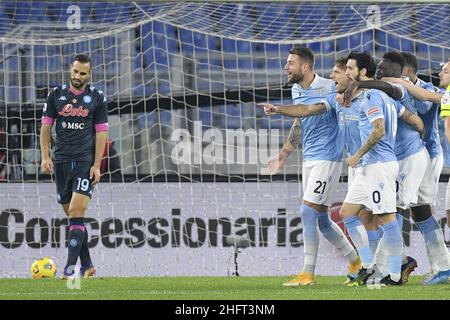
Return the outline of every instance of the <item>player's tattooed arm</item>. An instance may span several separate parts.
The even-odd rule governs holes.
[[[400,117],[401,120],[407,123],[420,133],[422,140],[425,134],[425,126],[421,118],[418,116],[409,111],[410,110],[405,109],[403,113]]]
[[[289,133],[287,141],[284,144],[282,149],[279,154],[278,154],[269,161],[267,169],[267,173],[270,175],[279,173],[286,163],[289,156],[295,147],[299,144],[300,136],[300,120],[296,117]]]
[[[372,123],[373,129],[367,140],[354,155],[346,159],[348,165],[355,168],[357,164],[362,157],[381,140],[385,133],[385,129],[384,118],[374,120]]]
[[[295,118],[292,126],[289,133],[288,138],[286,142],[287,144],[288,142],[293,146],[291,147],[295,148],[299,145],[301,132],[300,127],[300,122],[299,118]]]

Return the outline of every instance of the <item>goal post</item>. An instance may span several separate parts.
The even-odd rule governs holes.
[[[39,135],[43,105],[49,89],[68,81],[68,72],[75,54],[90,54],[93,70],[92,85],[106,93],[109,115],[109,134],[115,153],[93,197],[87,213],[92,254],[103,275],[119,276],[156,275],[227,275],[233,272],[233,245],[226,236],[239,236],[249,241],[249,247],[239,249],[240,275],[275,275],[295,273],[303,262],[302,235],[299,207],[301,196],[301,148],[294,151],[280,175],[266,175],[267,161],[278,153],[288,135],[293,119],[279,116],[268,118],[256,104],[260,102],[291,103],[291,92],[283,69],[290,47],[299,45],[311,48],[315,55],[315,70],[320,75],[328,78],[336,59],[354,51],[368,51],[379,59],[388,50],[408,51],[418,56],[420,76],[436,83],[441,66],[450,56],[450,40],[448,33],[450,6],[447,1],[301,1],[172,1],[42,1],[4,0],[0,5],[0,275],[26,277],[32,261],[41,256],[51,256],[61,269],[66,253],[67,223],[61,207],[56,203],[54,177],[40,173]],[[346,265],[331,246],[322,239],[317,274],[344,274]],[[408,230],[410,252],[427,258],[418,232]],[[441,185],[437,212],[442,223],[445,186]],[[336,202],[342,201],[348,188],[343,181],[336,196]]]

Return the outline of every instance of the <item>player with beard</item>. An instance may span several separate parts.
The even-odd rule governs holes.
[[[70,67],[70,83],[52,89],[49,93],[43,111],[40,138],[41,156],[42,160],[41,168],[44,173],[55,173],[57,199],[69,219],[69,239],[67,264],[64,269],[62,278],[66,279],[74,275],[74,269],[79,256],[81,263],[81,276],[88,277],[95,275],[96,270],[91,260],[87,242],[88,236],[84,223],[85,212],[93,193],[94,187],[100,180],[100,166],[107,139],[108,120],[106,99],[103,92],[87,84],[91,77],[92,67],[90,58],[85,55],[77,55]],[[55,123],[56,140],[53,160],[49,154],[49,144],[52,127]]]
[[[271,174],[279,172],[286,162],[289,155],[297,144],[301,126],[303,154],[302,173],[303,197],[303,203],[300,209],[303,226],[304,254],[304,263],[302,272],[293,279],[283,285],[288,286],[297,286],[313,284],[319,244],[319,237],[318,230],[347,257],[354,269],[361,265],[355,251],[340,229],[330,218],[328,214],[328,209],[331,204],[338,184],[342,166],[342,135],[339,128],[336,110],[331,109],[327,112],[313,116],[296,118],[287,140],[280,153],[269,162],[268,172]],[[333,80],[323,78],[317,75],[314,70],[314,56],[311,49],[296,47],[290,50],[285,67],[288,77],[288,81],[293,84],[292,91],[293,104],[306,106],[320,103],[336,90]]]
[[[267,115],[280,114],[302,119],[302,127],[308,140],[303,142],[304,148],[303,176],[304,200],[301,211],[304,230],[305,252],[305,265],[301,274],[283,285],[288,286],[295,286],[312,284],[314,280],[314,269],[316,262],[319,242],[318,238],[317,227],[326,239],[331,242],[346,259],[349,265],[348,270],[348,277],[355,277],[360,267],[360,261],[354,249],[339,227],[329,218],[328,209],[337,186],[341,166],[340,159],[343,148],[343,135],[345,135],[345,125],[343,121],[339,122],[339,112],[344,110],[336,101],[337,93],[330,93],[324,97],[320,98],[317,92],[325,90],[320,87],[320,82],[329,86],[329,82],[313,73],[311,67],[303,71],[299,68],[304,57],[301,55],[311,58],[310,50],[301,51],[294,48],[288,58],[286,69],[289,74],[304,72],[306,77],[310,79],[309,83],[299,79],[304,76],[291,76],[289,81],[300,81],[293,88],[293,98],[295,105],[285,106],[278,106],[268,103],[260,103]],[[348,81],[345,75],[345,59],[338,59],[330,76],[336,83],[336,89],[338,93],[344,92]],[[289,140],[285,145],[284,149],[292,150],[292,144]],[[273,170],[276,164],[272,162],[268,170]],[[280,157],[286,156],[283,149]],[[274,169],[279,170],[285,164],[284,164]],[[306,122],[307,118],[315,121]],[[333,167],[338,171],[332,172]],[[325,154],[325,147],[329,149]],[[308,104],[309,100],[314,104]],[[316,185],[319,181],[322,185]]]

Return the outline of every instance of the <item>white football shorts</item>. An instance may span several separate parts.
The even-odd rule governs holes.
[[[368,210],[373,212],[373,214],[394,213],[396,212],[395,182],[399,169],[397,161],[391,161],[389,162],[379,162],[362,167],[358,167],[344,202],[348,203],[364,205]]]
[[[438,188],[440,175],[443,167],[444,158],[442,153],[430,160],[429,166],[427,168],[423,179],[420,185],[418,195],[418,199],[417,201],[418,205],[428,204],[434,207],[436,204],[438,193]]]
[[[329,206],[333,203],[333,199],[337,189],[342,168],[342,162],[323,160],[318,160],[314,161],[307,161],[303,162],[302,169],[303,200],[305,200],[315,204]]]
[[[430,165],[430,158],[427,150],[424,147],[422,150],[399,161],[399,174],[396,180],[396,189],[397,207],[405,210],[411,206],[418,203],[419,188],[423,181],[427,169]]]

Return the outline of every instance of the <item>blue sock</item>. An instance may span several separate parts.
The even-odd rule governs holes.
[[[382,238],[384,233],[382,227],[379,226],[378,228],[379,238],[380,240]]]
[[[357,249],[361,259],[363,267],[367,269],[373,267],[374,259],[372,251],[369,244],[367,232],[365,228],[362,224],[359,217],[355,216],[353,217],[347,217],[343,219],[348,232],[351,238]]]
[[[416,223],[417,226],[424,238],[428,253],[429,253],[430,264],[434,264],[438,267],[440,271],[446,270],[450,270],[450,259],[448,256],[448,250],[446,246],[443,233],[438,223],[435,218],[432,216],[427,219]]]
[[[396,220],[398,221],[401,232],[403,230],[403,226],[404,218],[400,213],[396,213]]]
[[[372,251],[373,255],[375,255],[378,245],[380,237],[380,233],[378,229],[376,230],[369,230],[367,231],[369,244]]]
[[[386,252],[388,256],[388,271],[390,275],[392,280],[396,281],[400,280],[401,274],[402,254],[403,244],[403,240],[399,224],[397,220],[393,221],[382,226],[386,243]]]
[[[75,270],[75,266],[77,262],[80,252],[81,248],[83,244],[85,228],[84,225],[84,218],[70,218],[69,236],[68,251],[68,256],[66,265],[64,269],[64,275],[73,275]]]
[[[314,274],[317,258],[319,244],[318,223],[318,215],[321,213],[314,209],[304,204],[301,207],[301,215],[303,227],[304,256],[304,261],[303,272]]]
[[[318,220],[319,230],[328,241],[335,246],[339,253],[344,256],[348,263],[353,263],[357,259],[357,255],[356,251],[353,247],[350,242],[344,234],[341,228],[333,221],[329,217],[328,213],[323,213],[318,215]]]
[[[439,228],[439,225],[435,218],[432,215],[431,217],[423,221],[417,222],[416,223],[417,226],[420,231],[424,236],[430,233]]]

